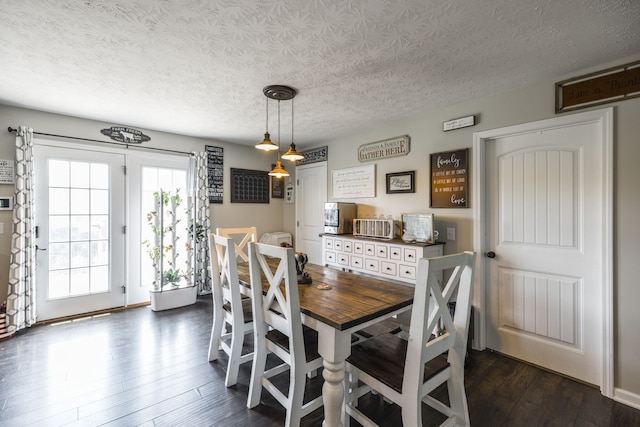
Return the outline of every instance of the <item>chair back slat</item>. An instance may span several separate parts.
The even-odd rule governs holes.
[[[292,359],[300,358],[302,364],[305,360],[304,339],[303,339],[296,268],[293,249],[260,243],[249,242],[251,292],[254,303],[254,321],[257,328],[265,328],[272,327],[287,336],[289,340],[289,349]],[[278,262],[274,272],[267,259]],[[267,281],[263,287],[263,277]]]
[[[241,228],[216,228],[216,234],[233,239],[235,248],[236,257],[240,258],[244,262],[249,262],[249,257],[247,248],[248,242],[257,242],[257,231],[256,227],[243,227]]]
[[[214,305],[219,304],[219,307],[227,303],[231,304],[232,313],[234,313],[234,317],[238,316],[238,320],[243,321],[242,314],[243,313],[240,288],[237,269],[235,247],[233,239],[219,235],[211,234],[210,238],[212,275],[213,281]]]

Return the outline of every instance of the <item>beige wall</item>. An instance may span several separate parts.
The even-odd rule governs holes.
[[[230,167],[261,170],[268,170],[276,158],[260,152],[252,147],[159,132],[136,128],[151,136],[151,140],[143,145],[147,146],[184,151],[204,151],[205,144],[224,147],[224,203],[211,205],[212,228],[219,227],[236,227],[256,225],[260,237],[264,232],[279,231],[293,231],[284,229],[284,199],[270,199],[270,204],[252,204],[230,203]],[[7,131],[8,127],[16,128],[21,125],[26,125],[38,132],[101,140],[106,138],[100,134],[100,130],[117,124],[100,122],[0,105],[0,159],[15,159],[15,134]],[[5,301],[7,290],[12,224],[12,211],[0,211],[0,223],[4,223],[4,234],[0,235],[0,301]],[[13,196],[14,185],[0,185],[0,196]],[[79,144],[91,144],[79,142]]]
[[[361,165],[357,158],[357,149],[359,145],[407,134],[411,137],[410,153],[405,157],[385,159],[377,162],[377,190],[375,198],[352,200],[359,204],[359,214],[390,214],[398,220],[402,213],[414,213],[433,212],[435,216],[435,227],[440,233],[440,239],[446,241],[446,227],[456,227],[456,241],[446,243],[445,254],[473,249],[473,198],[468,209],[429,209],[429,153],[472,147],[472,134],[476,132],[555,117],[554,106],[554,83],[567,78],[630,62],[639,58],[626,58],[611,64],[606,64],[566,76],[558,76],[547,81],[515,91],[464,103],[402,120],[391,121],[343,138],[320,142],[318,146],[329,145],[328,178],[329,194],[331,190],[330,170]],[[637,357],[640,352],[640,335],[637,330],[640,323],[640,285],[640,264],[637,260],[640,237],[640,188],[640,98],[604,105],[614,107],[615,122],[614,133],[614,266],[614,332],[615,366],[614,383],[616,388],[635,395],[636,405],[640,405],[640,364]],[[385,194],[385,173],[416,170],[416,194]],[[443,121],[475,114],[477,126],[446,132],[442,132]]]

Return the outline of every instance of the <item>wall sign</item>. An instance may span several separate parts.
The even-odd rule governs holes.
[[[271,198],[284,198],[284,177],[278,178],[274,176],[271,176]],[[277,166],[272,163],[272,170]]]
[[[375,164],[373,165],[350,168],[336,170],[332,170],[332,197],[337,199],[348,198],[356,198],[375,197],[375,185],[376,181],[375,170]]]
[[[556,83],[555,95],[556,99],[556,113],[559,113],[632,98],[640,97],[640,60],[628,64],[573,78]]]
[[[231,168],[231,203],[269,203],[269,176],[267,171],[251,170]]]
[[[430,206],[433,208],[468,208],[468,149],[462,149],[460,150],[431,154],[431,197]]]
[[[0,184],[15,184],[15,164],[14,160],[0,160]]]
[[[101,130],[101,133],[109,137],[113,140],[124,143],[128,143],[141,144],[139,143],[150,141],[150,137],[144,134],[139,130],[131,128],[118,126],[113,126],[109,128]]]
[[[304,151],[301,153],[304,157],[304,159],[296,161],[296,166],[325,161],[329,160],[328,159],[328,146],[324,146],[315,149]]]
[[[475,115],[464,117],[443,122],[443,131],[448,131],[467,127],[475,125]]]
[[[223,147],[218,147],[209,145],[205,145],[205,150],[207,154],[208,184],[208,190],[209,202],[215,204],[223,204],[223,177],[224,167],[223,169],[224,152]]]
[[[408,155],[410,149],[409,145],[410,139],[408,135],[404,135],[371,143],[361,145],[358,149],[358,160],[361,162],[365,161],[378,160],[386,158]]]

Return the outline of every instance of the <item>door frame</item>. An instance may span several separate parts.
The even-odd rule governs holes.
[[[487,181],[485,168],[486,156],[486,142],[492,139],[539,131],[547,129],[597,122],[601,125],[601,139],[603,144],[602,171],[603,206],[602,219],[603,226],[602,271],[602,321],[601,375],[600,390],[605,397],[613,397],[614,386],[613,303],[613,128],[613,107],[595,110],[479,132],[473,133],[473,181],[472,190],[473,198],[474,250],[478,253],[474,283],[473,305],[477,308],[474,312],[474,347],[480,350],[486,350],[486,329],[487,325],[486,298],[489,269],[487,259],[484,255],[487,250],[486,223],[486,206],[484,195]]]

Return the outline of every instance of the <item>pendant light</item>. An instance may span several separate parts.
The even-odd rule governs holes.
[[[287,86],[277,85],[271,85],[263,88],[264,95],[269,99],[273,99],[278,101],[278,144],[276,145],[269,141],[278,151],[276,166],[273,170],[269,172],[269,175],[279,178],[289,176],[289,174],[282,165],[280,158],[280,101],[285,100],[293,100],[293,99],[297,93],[295,89]],[[256,148],[261,148],[261,147],[264,142],[257,145]],[[265,140],[269,136],[267,131],[265,135]],[[267,116],[268,114],[268,99],[267,101]],[[292,120],[293,118],[293,109],[292,111]],[[293,128],[293,121],[292,123],[292,130]]]
[[[278,143],[277,147],[278,151],[278,157],[275,168],[268,173],[269,176],[273,176],[277,178],[288,177],[289,173],[285,170],[281,163],[280,158],[280,99],[278,99]]]
[[[264,136],[264,140],[256,145],[255,148],[265,151],[270,151],[277,150],[278,146],[273,143],[270,139],[270,135],[268,131],[268,104],[269,98],[266,98],[266,131]]]
[[[288,160],[293,162],[304,159],[304,156],[297,152],[294,142],[294,102],[292,98],[291,113],[292,113],[291,126],[291,138],[292,140],[289,149],[286,153],[281,156],[282,159]]]

